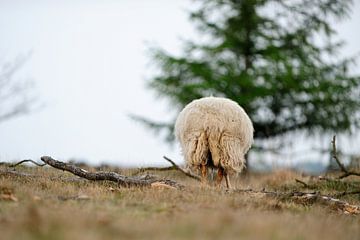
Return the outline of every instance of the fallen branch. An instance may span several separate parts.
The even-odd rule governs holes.
[[[280,196],[278,195],[282,193],[280,193],[275,191],[267,191],[265,188],[261,190],[256,190],[249,188],[247,189],[238,189],[226,190],[226,192],[231,193],[233,192],[238,193],[258,193],[266,195],[269,195],[275,197]]]
[[[46,163],[42,164],[40,164],[30,159],[25,159],[27,160],[23,160],[14,164],[9,165],[9,167],[15,167],[22,164],[22,163],[29,162],[30,162],[38,166],[42,167],[46,165]]]
[[[201,181],[201,177],[192,173],[191,172],[184,169],[180,167],[173,161],[167,157],[165,156],[163,156],[163,158],[172,164],[174,168],[178,170],[187,176],[192,178],[198,181]]]
[[[300,179],[295,179],[296,182],[301,184],[306,188],[311,188],[308,184],[303,181],[299,180]]]
[[[154,167],[140,168],[139,170],[132,174],[132,175],[136,175],[143,172],[148,171],[162,171],[177,170],[189,177],[190,177],[198,181],[201,181],[201,177],[192,173],[189,171],[184,169],[177,165],[174,161],[169,158],[165,156],[162,157],[169,162],[173,166],[167,167]]]
[[[360,214],[360,206],[358,205],[353,205],[339,199],[331,197],[331,196],[322,195],[319,193],[303,193],[300,197],[304,200],[309,202],[309,201],[313,202],[318,201],[325,204],[331,204],[337,208],[339,210],[347,214]]]
[[[44,156],[40,158],[43,162],[55,168],[62,170],[67,171],[77,176],[84,178],[88,180],[97,181],[103,181],[105,180],[115,182],[122,186],[126,187],[135,186],[141,187],[142,186],[157,186],[161,185],[161,186],[180,189],[184,186],[172,180],[166,179],[155,179],[151,177],[150,178],[138,177],[129,177],[113,172],[101,172],[103,171],[95,172],[89,172],[74,165],[68,164],[54,159],[48,156]]]
[[[264,189],[260,190],[246,189],[236,189],[231,192],[244,193],[249,193],[264,194],[264,195],[278,198],[283,199],[290,199],[294,200],[303,204],[310,204],[318,202],[329,205],[335,206],[339,210],[347,214],[360,214],[360,205],[353,205],[341,200],[327,195],[323,195],[319,192],[297,192],[299,191],[291,192],[287,192],[267,191]],[[360,192],[348,192],[348,194],[357,194]]]
[[[151,167],[139,168],[133,173],[131,174],[134,176],[147,171],[164,171],[177,170],[176,167],[172,166],[168,167]]]
[[[358,172],[351,171],[347,170],[345,166],[343,165],[338,157],[337,153],[336,144],[336,137],[334,134],[332,141],[331,140],[332,146],[332,155],[335,160],[340,168],[340,170],[344,173],[337,178],[341,179],[352,175],[359,176],[360,176],[360,173]]]

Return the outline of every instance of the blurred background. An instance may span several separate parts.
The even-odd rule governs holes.
[[[203,96],[224,96],[237,101],[248,113],[254,122],[256,142],[249,156],[249,169],[264,170],[285,167],[315,173],[322,172],[331,167],[330,142],[333,135],[338,135],[338,147],[346,164],[359,163],[360,148],[359,125],[360,91],[359,69],[356,58],[360,51],[359,41],[360,1],[308,1],[304,0],[294,1],[276,0],[222,1],[216,0],[200,1],[174,0],[98,1],[94,0],[60,1],[34,1],[10,0],[0,2],[0,160],[5,162],[31,158],[36,160],[45,155],[64,160],[74,159],[97,165],[101,163],[132,167],[167,165],[161,156],[166,155],[182,164],[179,146],[173,141],[172,127],[177,114],[187,102]]]

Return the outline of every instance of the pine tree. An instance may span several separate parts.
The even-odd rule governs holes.
[[[309,132],[349,131],[353,126],[359,126],[359,121],[355,113],[359,111],[360,105],[359,89],[360,77],[349,72],[350,68],[355,62],[355,57],[343,58],[338,55],[344,42],[334,40],[336,32],[331,24],[349,17],[352,0],[298,0],[294,1],[278,0],[202,0],[199,8],[191,13],[191,18],[202,36],[201,43],[186,41],[182,56],[174,56],[159,48],[152,50],[153,58],[159,69],[159,74],[150,80],[149,87],[165,98],[169,99],[172,105],[179,111],[192,100],[209,95],[227,97],[239,103],[248,113],[254,124],[256,139],[263,139],[276,136],[299,129]],[[159,123],[143,118],[137,118],[155,129],[167,129],[169,141],[171,139],[174,121],[167,123]]]

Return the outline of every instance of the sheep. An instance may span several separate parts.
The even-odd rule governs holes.
[[[235,102],[229,99],[217,97],[205,97],[193,101],[187,105],[178,115],[175,125],[175,137],[179,142],[188,168],[196,169],[201,171],[201,178],[204,183],[207,178],[207,170],[209,167],[218,169],[216,182],[219,187],[225,175],[227,189],[231,188],[229,173],[241,172],[245,165],[245,159],[244,155],[248,152],[253,142],[253,125],[250,119],[244,110]]]

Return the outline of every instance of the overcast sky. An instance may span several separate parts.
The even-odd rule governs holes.
[[[170,148],[161,140],[128,117],[129,113],[140,114],[156,120],[167,120],[172,113],[165,101],[159,101],[154,93],[145,88],[145,80],[151,77],[150,59],[147,55],[147,43],[155,43],[169,51],[175,53],[180,51],[180,38],[196,37],[193,26],[188,20],[187,9],[191,8],[191,1],[183,0],[167,0],[75,1],[40,1],[0,0],[0,61],[10,61],[18,56],[31,52],[31,56],[16,76],[20,78],[31,78],[35,84],[34,92],[44,107],[34,113],[0,123],[0,161],[8,161],[29,158],[37,159],[43,155],[49,155],[59,159],[80,158],[95,164],[102,162],[115,163],[121,165],[156,165],[164,163],[162,156],[167,155],[181,162],[179,146]],[[342,54],[352,54],[360,51],[360,6],[357,2],[350,20],[337,25],[340,36],[348,42]]]

